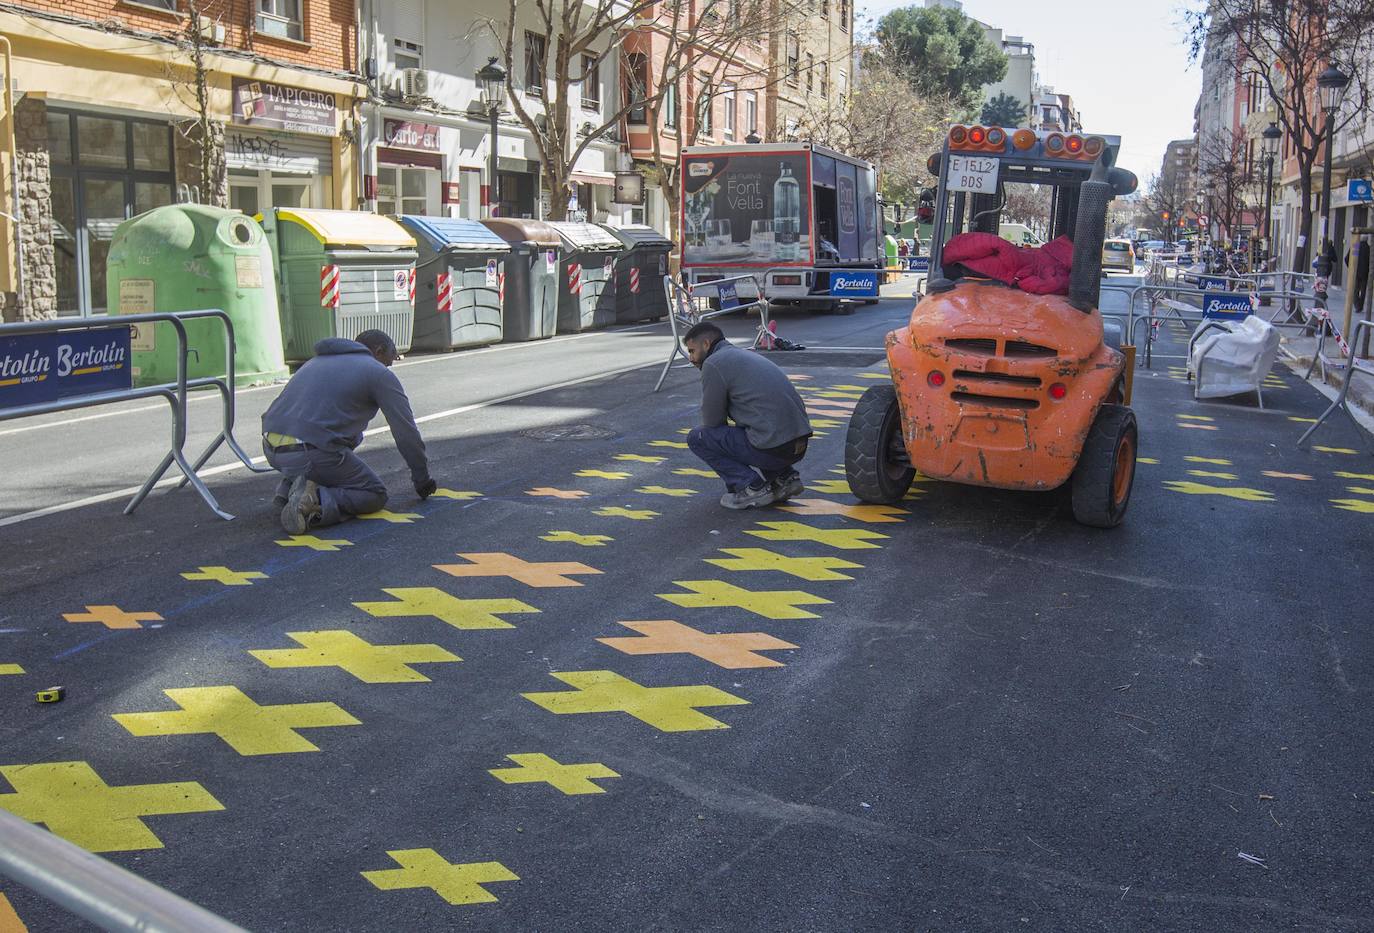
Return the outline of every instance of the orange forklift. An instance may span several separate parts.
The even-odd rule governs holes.
[[[846,474],[853,494],[867,502],[894,503],[904,496],[918,471],[932,479],[1006,489],[1048,491],[1068,485],[1074,517],[1083,524],[1107,529],[1122,522],[1133,490],[1138,425],[1129,404],[1135,348],[1122,345],[1122,327],[1104,321],[1098,309],[1107,208],[1112,199],[1135,191],[1136,176],[1114,166],[1120,137],[955,125],[928,164],[939,180],[929,282],[907,325],[885,337],[892,382],[867,389],[852,415],[846,439]],[[945,247],[962,233],[996,234],[1013,185],[1030,187],[1046,213],[1046,239],[1071,238],[1072,264],[1062,266],[1063,286],[1037,295],[1009,278],[983,277],[963,263],[941,262]],[[1067,257],[1068,240],[1059,249]]]

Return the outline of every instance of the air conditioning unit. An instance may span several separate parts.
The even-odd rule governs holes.
[[[416,101],[428,96],[430,91],[430,80],[428,72],[419,68],[406,68],[401,70],[401,89],[403,97],[409,101]]]
[[[590,122],[583,122],[579,129],[579,133],[584,136],[590,135],[596,127]]]
[[[226,30],[222,23],[216,22],[204,21],[201,26],[200,31],[202,41],[214,44],[223,44],[226,37]]]
[[[537,130],[542,134],[547,134],[549,126],[548,118],[545,114],[541,113],[534,116],[534,122]]]

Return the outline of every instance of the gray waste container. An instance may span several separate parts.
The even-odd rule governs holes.
[[[562,247],[559,235],[546,222],[509,218],[489,218],[481,223],[509,245],[511,251],[505,261],[506,276],[502,301],[503,323],[503,341],[508,342],[525,341],[552,337],[556,332]]]
[[[399,219],[402,226],[416,238],[418,253],[414,335],[412,345],[416,348],[445,351],[494,343],[502,339],[501,281],[510,245],[477,221],[403,214]]]
[[[615,266],[615,315],[617,324],[662,319],[669,311],[663,279],[668,269],[668,258],[672,250],[672,242],[657,230],[646,225],[629,225],[621,227],[605,227],[609,232],[620,240],[626,251]]]
[[[288,360],[308,360],[317,341],[327,337],[353,338],[365,330],[380,329],[390,336],[402,354],[410,348],[414,321],[413,292],[416,254],[414,238],[394,220],[369,212],[275,208],[258,218],[272,247],[275,261],[285,355]]]
[[[563,250],[560,273],[557,329],[559,333],[574,333],[610,325],[615,322],[615,265],[624,250],[622,242],[602,228],[591,223],[551,222],[547,225],[556,230],[562,242]]]

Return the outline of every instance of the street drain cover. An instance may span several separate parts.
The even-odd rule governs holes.
[[[528,429],[520,432],[524,436],[543,441],[558,441],[597,440],[608,439],[616,436],[616,432],[610,429],[590,424],[570,424]]]

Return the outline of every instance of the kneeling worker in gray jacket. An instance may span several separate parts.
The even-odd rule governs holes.
[[[731,345],[716,325],[703,321],[689,330],[684,339],[690,361],[702,371],[702,424],[688,433],[689,448],[719,474],[728,488],[720,503],[730,509],[745,509],[783,501],[803,490],[803,483],[793,467],[805,454],[812,431],[803,400],[783,371],[763,355]]]
[[[393,340],[380,330],[368,330],[355,339],[329,338],[316,343],[313,357],[299,369],[262,417],[264,451],[271,466],[283,475],[275,500],[284,530],[291,534],[303,534],[314,527],[336,524],[352,516],[380,510],[387,502],[387,489],[378,476],[353,452],[363,441],[363,431],[379,409],[384,413],[397,447],[410,468],[414,490],[423,500],[437,489],[429,474],[426,452],[404,389],[390,368],[398,355]]]

